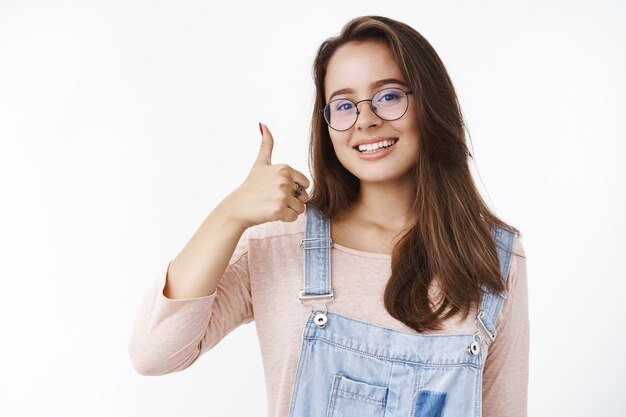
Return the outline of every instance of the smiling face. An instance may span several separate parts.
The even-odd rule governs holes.
[[[413,94],[408,94],[408,110],[401,118],[391,121],[381,119],[371,109],[369,101],[359,103],[358,108],[360,113],[356,122],[349,130],[337,131],[327,126],[336,155],[343,166],[362,182],[393,182],[402,178],[414,166],[418,149],[418,131]],[[391,52],[383,43],[374,41],[350,42],[338,48],[329,60],[324,85],[327,102],[342,98],[349,99],[355,102],[372,99],[373,95],[381,89],[394,87],[409,90]],[[379,156],[375,153],[369,155],[363,154],[354,148],[359,143],[377,138],[397,141],[387,150],[381,150]],[[378,84],[377,81],[393,79],[398,81]],[[340,90],[345,90],[338,94],[334,93]]]

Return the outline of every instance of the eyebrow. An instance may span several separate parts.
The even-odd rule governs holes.
[[[394,78],[388,78],[373,82],[370,86],[371,88],[393,83],[402,85],[406,86],[407,84],[404,82]],[[355,91],[349,88],[345,88],[336,91],[331,94],[328,100],[329,103],[334,96],[341,94],[350,93],[354,93]]]

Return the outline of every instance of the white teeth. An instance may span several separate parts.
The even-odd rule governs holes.
[[[393,144],[397,141],[396,139],[393,139],[389,140],[385,140],[371,144],[367,144],[361,145],[358,146],[358,150],[362,152],[365,151],[371,151],[379,149],[379,148],[391,146]]]

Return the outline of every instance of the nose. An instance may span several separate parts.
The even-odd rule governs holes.
[[[380,124],[382,120],[376,114],[372,109],[371,101],[367,100],[368,101],[362,101],[356,105],[358,114],[356,124],[357,128],[361,128],[374,126]],[[359,104],[361,106],[359,111]]]

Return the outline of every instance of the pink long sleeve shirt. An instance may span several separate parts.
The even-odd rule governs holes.
[[[263,362],[267,393],[268,417],[287,417],[301,344],[302,331],[311,309],[303,306],[297,297],[303,281],[302,249],[299,244],[304,235],[305,217],[303,212],[295,222],[270,222],[248,228],[241,237],[215,292],[208,296],[185,299],[168,299],[163,293],[167,277],[167,266],[148,291],[136,317],[129,344],[129,353],[133,366],[142,375],[161,375],[186,369],[239,325],[255,321]],[[508,293],[496,325],[497,337],[487,350],[483,376],[483,417],[525,417],[527,413],[529,334],[526,264],[524,257],[514,255],[506,285]],[[391,255],[359,251],[335,243],[331,250],[331,276],[335,297],[328,306],[330,311],[373,324],[404,332],[417,333],[413,329],[392,317],[383,306],[384,289],[391,272]],[[453,318],[446,322],[443,329],[428,334],[473,334],[476,328],[474,321],[476,314],[475,308],[465,320]],[[520,238],[516,237],[514,253],[525,255]]]

